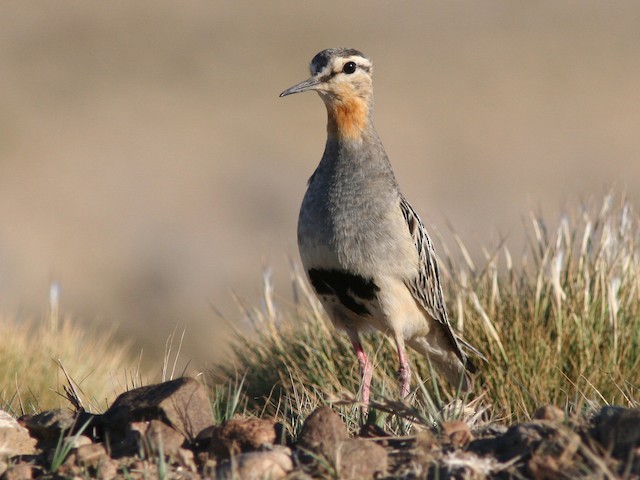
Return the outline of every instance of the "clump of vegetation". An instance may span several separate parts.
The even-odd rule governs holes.
[[[638,405],[640,383],[640,221],[627,200],[609,195],[598,205],[592,203],[564,213],[553,227],[532,213],[527,233],[528,247],[518,260],[504,244],[485,256],[484,266],[478,269],[459,240],[462,263],[447,251],[441,258],[446,295],[452,320],[468,341],[484,352],[489,361],[480,365],[474,399],[462,398],[432,375],[428,363],[413,352],[410,356],[414,366],[413,393],[410,399],[415,408],[403,412],[428,422],[445,416],[484,415],[510,423],[530,418],[537,407],[546,404],[560,405],[568,411],[584,411],[603,404]],[[241,329],[234,342],[235,361],[214,368],[213,378],[233,395],[234,407],[259,415],[278,415],[287,419],[293,431],[317,405],[349,399],[359,386],[358,366],[347,337],[330,326],[319,304],[298,270],[292,269],[293,305],[279,308],[267,273],[262,307],[244,307],[244,315],[255,330],[254,336]],[[365,348],[374,355],[375,370],[372,396],[384,411],[398,395],[395,378],[396,356],[392,343],[379,334],[367,337]],[[343,409],[346,419],[357,423],[356,406],[348,403]]]
[[[117,340],[111,332],[91,332],[72,322],[70,318],[60,318],[53,304],[49,317],[43,321],[20,322],[6,317],[0,318],[0,336],[3,340],[0,344],[0,408],[17,415],[38,412],[44,408],[65,407],[70,405],[65,396],[65,386],[70,385],[78,399],[84,401],[83,406],[90,411],[103,411],[116,396],[127,388],[127,383],[131,381],[139,382],[139,371],[127,345]],[[127,379],[127,372],[136,372]]]
[[[481,350],[489,361],[481,364],[472,396],[462,397],[434,375],[427,360],[410,351],[414,374],[409,402],[396,402],[399,398],[396,379],[397,357],[393,343],[383,335],[373,334],[363,340],[374,363],[373,401],[368,420],[389,427],[401,434],[405,419],[428,425],[441,419],[462,418],[470,422],[503,420],[508,424],[531,418],[538,406],[554,403],[568,411],[587,412],[603,404],[638,406],[640,379],[640,220],[627,200],[609,195],[599,204],[592,203],[564,213],[553,227],[532,213],[527,230],[528,247],[517,260],[505,244],[486,254],[481,268],[472,261],[460,239],[456,254],[440,249],[444,283],[451,319],[467,340]],[[264,277],[264,294],[261,306],[243,306],[243,315],[248,325],[240,327],[233,341],[234,359],[213,368],[213,409],[219,422],[239,412],[259,416],[272,415],[284,421],[294,435],[307,415],[321,404],[334,404],[354,431],[362,420],[357,399],[360,369],[347,336],[332,327],[301,272],[292,267],[293,302],[286,302],[275,294],[268,273]],[[127,346],[117,343],[112,333],[90,333],[67,319],[60,318],[54,301],[47,321],[23,323],[0,317],[0,336],[10,340],[0,343],[0,408],[16,414],[30,413],[57,406],[69,406],[63,391],[67,383],[76,389],[70,397],[84,399],[85,409],[102,412],[118,393],[144,383]],[[165,357],[164,379],[172,361]]]

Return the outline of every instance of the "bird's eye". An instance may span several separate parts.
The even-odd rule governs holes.
[[[347,62],[343,67],[343,72],[347,74],[351,74],[355,72],[357,67],[356,63],[354,62]]]

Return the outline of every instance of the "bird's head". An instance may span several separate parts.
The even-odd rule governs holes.
[[[333,48],[321,51],[312,60],[310,66],[311,76],[306,80],[282,92],[280,97],[307,91],[316,91],[320,95],[327,107],[330,121],[330,128],[335,128],[338,134],[346,136],[354,136],[361,132],[368,121],[373,99],[372,84],[372,75],[373,67],[372,63],[364,54],[357,50],[345,48]]]

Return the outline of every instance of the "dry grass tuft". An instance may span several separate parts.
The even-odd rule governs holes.
[[[0,342],[0,408],[15,414],[40,412],[44,408],[69,407],[69,402],[65,397],[65,387],[71,383],[66,377],[67,373],[78,399],[88,411],[103,411],[116,395],[127,389],[129,383],[139,383],[139,372],[129,352],[129,347],[117,341],[111,332],[90,333],[66,318],[59,320],[54,310],[47,322],[19,322],[10,318],[0,318],[0,338],[7,339]],[[126,373],[138,371],[128,379]]]
[[[380,334],[367,337],[365,348],[373,354],[376,365],[372,398],[377,401],[373,422],[389,421],[388,414],[396,417],[398,429],[402,429],[402,419],[413,419],[416,426],[445,418],[464,418],[475,421],[503,419],[509,423],[530,418],[539,405],[556,404],[568,411],[587,411],[600,404],[638,405],[640,378],[640,221],[627,200],[609,195],[599,204],[591,203],[563,214],[551,229],[541,217],[531,214],[526,252],[517,260],[505,245],[486,255],[484,267],[479,268],[471,261],[462,242],[457,240],[463,262],[457,262],[449,251],[441,259],[452,321],[463,331],[466,339],[486,354],[489,363],[482,365],[475,399],[460,399],[451,389],[432,376],[427,362],[412,353],[414,373],[411,407],[404,408],[388,399],[398,398],[395,376],[396,360],[393,345]],[[355,429],[358,421],[356,404],[348,401],[359,388],[358,366],[345,335],[337,332],[326,320],[323,311],[296,268],[292,268],[293,306],[279,309],[267,272],[265,276],[264,300],[261,308],[243,307],[245,319],[254,327],[255,335],[247,336],[246,330],[239,331],[234,343],[235,361],[214,368],[213,378],[234,393],[235,407],[259,415],[268,414],[284,416],[293,432],[299,428],[299,418],[304,418],[318,405],[328,403],[341,404],[344,417]]]

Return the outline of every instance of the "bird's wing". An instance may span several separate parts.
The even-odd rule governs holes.
[[[461,350],[459,340],[453,332],[447,312],[441,285],[438,266],[433,245],[421,220],[405,198],[401,196],[400,206],[408,228],[419,256],[418,270],[417,275],[405,280],[405,284],[414,297],[432,318],[436,320],[450,340],[456,354],[469,370],[473,371],[474,367]]]

